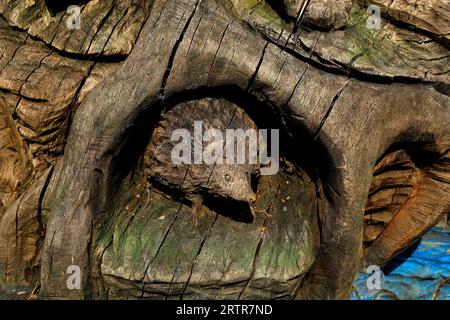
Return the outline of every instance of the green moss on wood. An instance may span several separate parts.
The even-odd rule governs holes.
[[[367,21],[370,16],[365,9],[357,6],[353,6],[350,12],[349,19],[347,26],[346,33],[350,40],[352,38],[352,46],[349,50],[353,55],[352,62],[358,59],[365,59],[373,64],[388,64],[394,57],[393,49],[391,46],[392,44],[389,40],[383,39],[382,31],[374,29],[369,29],[367,26]],[[388,45],[386,41],[389,41]]]

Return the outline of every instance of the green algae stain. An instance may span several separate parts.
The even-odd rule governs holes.
[[[281,32],[281,30],[292,30],[293,26],[278,15],[278,13],[269,6],[265,1],[259,0],[222,0],[225,2],[225,6],[230,9],[239,20],[243,20],[251,25],[255,25],[261,28],[269,28]]]
[[[387,39],[383,39],[383,34],[381,30],[371,29],[367,28],[367,21],[370,15],[364,9],[357,6],[355,6],[350,10],[349,20],[347,24],[346,34],[351,40],[351,48],[348,50],[353,54],[352,63],[357,59],[363,59],[375,65],[386,65],[395,58],[394,51],[392,47],[394,44]]]

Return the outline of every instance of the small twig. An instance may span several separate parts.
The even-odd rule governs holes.
[[[34,296],[35,296],[37,292],[40,288],[40,283],[37,281],[34,287],[31,292],[26,298],[26,300],[32,300]]]
[[[438,283],[436,288],[433,294],[432,299],[432,300],[436,300],[436,299],[438,296],[442,287],[445,285],[450,283],[450,278],[448,278],[441,281],[438,280]]]
[[[299,12],[297,19],[295,23],[294,29],[293,32],[296,33],[301,24],[301,21],[305,12],[307,7],[308,7],[310,0],[304,0],[300,9]]]

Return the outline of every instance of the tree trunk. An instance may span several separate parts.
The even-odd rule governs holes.
[[[303,0],[290,1],[194,0],[152,1],[134,0],[80,1],[80,29],[70,28],[66,21],[74,16],[49,1],[20,2],[5,0],[0,5],[0,172],[0,286],[40,286],[40,298],[96,299],[115,298],[230,298],[241,299],[264,298],[348,299],[356,273],[366,264],[384,265],[418,239],[450,211],[450,61],[448,35],[449,5],[448,0],[418,1],[414,8],[405,1],[347,1]],[[251,204],[252,218],[225,198],[205,204],[206,214],[195,223],[189,203],[153,183],[146,174],[144,153],[149,147],[152,131],[163,113],[184,102],[205,98],[229,100],[248,114],[260,129],[280,129],[281,168],[276,175],[260,177],[255,183],[257,202]],[[68,286],[69,266],[80,268],[81,284],[79,289]],[[369,23],[379,16],[366,10],[371,4],[380,10],[379,29]]]

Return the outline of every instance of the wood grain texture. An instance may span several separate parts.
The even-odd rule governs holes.
[[[134,0],[120,1],[112,0],[100,1],[96,0],[90,1],[81,1],[68,3],[66,7],[52,15],[52,10],[44,0],[25,1],[4,0],[0,5],[0,14],[13,26],[27,31],[29,35],[38,38],[55,49],[62,52],[79,55],[125,56],[130,53],[143,25],[147,18],[153,1]],[[80,9],[81,29],[72,29],[67,27],[67,20],[72,15],[65,10],[68,5],[79,4]]]
[[[335,7],[334,16],[345,17],[346,24],[324,28],[301,23],[305,16],[283,15],[271,1],[172,1],[154,0],[126,8],[111,1],[91,1],[83,6],[84,33],[68,32],[44,10],[43,1],[27,2],[7,1],[0,4],[0,72],[0,126],[2,163],[14,163],[12,174],[0,167],[0,177],[7,177],[0,193],[0,248],[7,248],[0,257],[1,285],[34,282],[40,274],[41,298],[278,298],[347,299],[358,270],[366,263],[384,264],[415,241],[450,211],[449,168],[450,133],[449,56],[444,34],[447,11],[436,1],[435,10],[446,12],[429,18],[434,28],[421,24],[421,13],[400,5],[390,14],[383,11],[382,30],[367,32],[365,4],[354,2],[350,11]],[[283,167],[279,174],[258,183],[256,214],[251,223],[241,222],[239,211],[211,209],[198,225],[193,224],[191,210],[182,202],[147,183],[141,160],[161,111],[194,98],[232,100],[255,121],[259,115],[269,127],[282,129]],[[82,290],[68,290],[66,269],[72,263],[82,268]],[[288,10],[297,10],[300,2],[285,2]],[[405,28],[405,18],[415,29]]]

